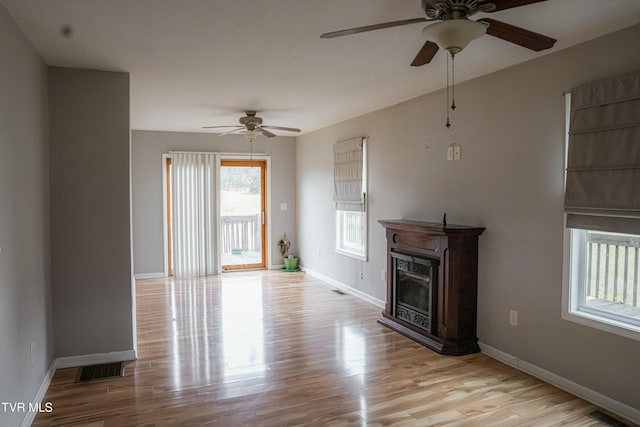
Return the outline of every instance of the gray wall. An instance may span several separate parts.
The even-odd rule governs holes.
[[[250,147],[246,139],[238,134],[220,137],[213,134],[140,131],[132,131],[132,175],[133,209],[134,265],[135,274],[147,274],[162,273],[164,269],[163,238],[162,154],[171,151],[201,151],[227,153],[249,153]],[[297,253],[295,215],[296,206],[295,157],[295,139],[290,137],[276,137],[271,139],[259,138],[254,142],[254,152],[271,155],[271,195],[272,205],[269,223],[272,240],[269,250],[273,256],[272,265],[278,265],[282,263],[274,256],[279,254],[276,243],[284,232],[292,242],[292,250]],[[280,203],[287,203],[288,207],[286,211],[280,211]]]
[[[51,326],[50,263],[49,240],[49,198],[48,95],[46,67],[4,8],[0,6],[0,265],[0,402],[29,402],[34,398],[53,358],[53,334]],[[0,408],[0,426],[19,425],[25,414],[5,412]],[[33,341],[35,351],[33,364],[30,357],[30,348]]]
[[[640,370],[636,369],[640,355],[640,342],[605,333],[560,319],[563,251],[563,171],[565,110],[563,92],[579,84],[640,69],[637,43],[640,38],[640,25],[635,27],[456,86],[457,109],[453,118],[453,133],[444,128],[446,98],[443,90],[299,137],[297,145],[298,232],[302,262],[307,267],[384,301],[386,292],[380,273],[385,267],[385,235],[378,219],[408,218],[438,222],[446,210],[450,223],[486,226],[486,232],[480,237],[478,331],[480,341],[640,410]],[[370,261],[361,263],[334,253],[332,188],[332,143],[359,135],[369,136]],[[446,161],[446,147],[454,141],[462,147],[462,161]],[[510,309],[519,310],[519,327],[511,327],[508,322]],[[457,66],[464,66],[462,51]]]
[[[51,128],[51,182],[52,276],[56,357],[81,355],[130,350],[134,349],[130,225],[129,162],[130,145],[129,114],[129,74],[60,68],[49,68]]]

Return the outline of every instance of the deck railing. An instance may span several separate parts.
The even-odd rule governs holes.
[[[606,234],[587,232],[588,250],[588,272],[587,297],[624,304],[633,307],[640,307],[639,283],[640,267],[639,259],[640,255],[640,237]]]
[[[362,247],[363,237],[363,213],[359,212],[345,211],[343,219],[344,235],[344,246],[348,248],[357,250]]]
[[[221,216],[221,228],[220,232],[221,236],[222,250],[223,253],[232,253],[233,249],[238,250],[254,252],[260,252],[262,244],[261,239],[261,214],[256,215],[234,216]]]

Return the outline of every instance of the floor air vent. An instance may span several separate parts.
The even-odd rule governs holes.
[[[335,289],[333,290],[332,291],[340,295],[345,295],[346,293],[340,290]]]
[[[124,368],[121,361],[113,363],[87,366],[82,367],[77,378],[76,382],[84,382],[108,378],[121,377],[124,375]]]
[[[586,414],[588,416],[601,422],[602,423],[612,427],[631,427],[627,424],[619,421],[599,410],[594,411]]]

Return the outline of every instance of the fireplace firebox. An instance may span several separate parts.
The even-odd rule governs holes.
[[[476,334],[478,257],[478,237],[485,229],[481,227],[452,225],[406,220],[380,220],[381,224],[386,228],[387,244],[387,302],[378,322],[439,353],[454,355],[462,355],[480,351]]]
[[[437,271],[438,261],[393,252],[391,256],[393,260],[394,316],[405,321],[430,333],[434,332],[436,311],[437,291]]]

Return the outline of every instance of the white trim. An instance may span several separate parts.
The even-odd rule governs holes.
[[[162,165],[161,169],[162,177],[162,198],[163,202],[162,206],[163,224],[163,268],[164,270],[163,277],[169,277],[168,243],[167,204],[167,186],[166,165],[167,159],[173,157],[169,154],[163,153],[162,156]]]
[[[54,360],[50,365],[42,381],[41,385],[31,403],[35,406],[42,402],[44,398],[55,373],[56,369],[55,364]],[[30,427],[38,413],[34,411],[28,411],[22,421],[19,427]]]
[[[272,198],[271,185],[272,181],[271,172],[271,156],[265,156],[266,166],[266,181],[265,185],[266,197],[266,204],[265,209],[267,218],[265,224],[266,230],[266,243],[264,247],[266,252],[265,263],[269,266],[273,261],[273,253],[271,244],[272,240],[272,228],[271,224],[273,223],[272,208]]]
[[[216,255],[216,265],[215,269],[218,275],[223,272],[222,263],[222,246],[220,230],[221,232],[221,182],[220,178],[221,172],[221,166],[222,156],[218,154],[215,157],[215,172],[214,170],[215,177],[214,181],[215,189],[215,203],[216,207],[215,212],[215,233],[216,245],[215,249]]]
[[[166,276],[164,272],[158,272],[156,273],[147,273],[135,274],[134,278],[137,280],[150,279],[165,278]]]
[[[267,268],[270,270],[282,270],[284,268],[284,264],[279,264],[277,265],[271,265]]]
[[[589,327],[621,336],[638,341],[640,341],[640,333],[634,329],[627,323],[616,321],[616,320],[579,310],[571,312],[568,311],[566,306],[563,306],[561,317],[562,319],[580,324]]]
[[[363,136],[355,139],[361,139],[362,147],[362,184],[363,210],[363,228],[362,232],[363,236],[363,248],[362,252],[352,251],[346,248],[341,247],[342,240],[343,224],[343,220],[338,220],[339,212],[344,212],[346,210],[336,209],[334,217],[335,243],[334,248],[335,253],[340,255],[367,262],[369,252],[368,248],[369,242],[369,222],[368,193],[368,143],[369,137]],[[339,223],[341,224],[338,230]]]
[[[355,296],[380,308],[385,308],[386,302],[369,295],[359,290],[358,290],[315,271],[304,267],[300,267],[302,271],[318,279],[322,282],[329,287],[333,287]]]
[[[483,343],[479,343],[482,353],[486,355],[546,382],[577,396],[598,406],[610,411],[635,423],[640,423],[640,410],[634,408],[595,391],[537,366],[508,354],[488,345]]]
[[[130,130],[128,143],[129,153],[129,212],[130,262],[129,269],[129,273],[131,297],[131,310],[133,347],[134,351],[137,351],[137,317],[136,294],[136,284],[134,276],[135,270],[135,262],[134,237],[133,214],[133,176],[132,133]]]
[[[563,237],[563,266],[561,319],[635,340],[640,342],[640,328],[630,322],[624,322],[608,316],[603,312],[601,316],[597,311],[591,312],[581,309],[579,301],[584,301],[584,295],[579,294],[585,290],[581,283],[585,283],[586,279],[580,275],[585,275],[587,254],[578,255],[577,250],[582,249],[586,250],[586,244],[579,242],[583,230],[572,230],[565,227]],[[578,243],[573,247],[577,238]]]
[[[171,150],[166,153],[169,154],[213,154],[223,156],[231,156],[228,158],[232,158],[243,157],[250,158],[250,153],[245,153],[247,152],[241,153],[226,152],[212,151],[192,151],[186,150],[181,151]],[[260,152],[254,152],[253,155],[254,158],[261,156],[267,156],[267,154]]]
[[[84,355],[63,357],[57,358],[55,361],[55,368],[58,369],[62,368],[77,367],[98,364],[137,360],[136,353],[134,350],[126,350],[124,351],[106,353],[100,353]]]

